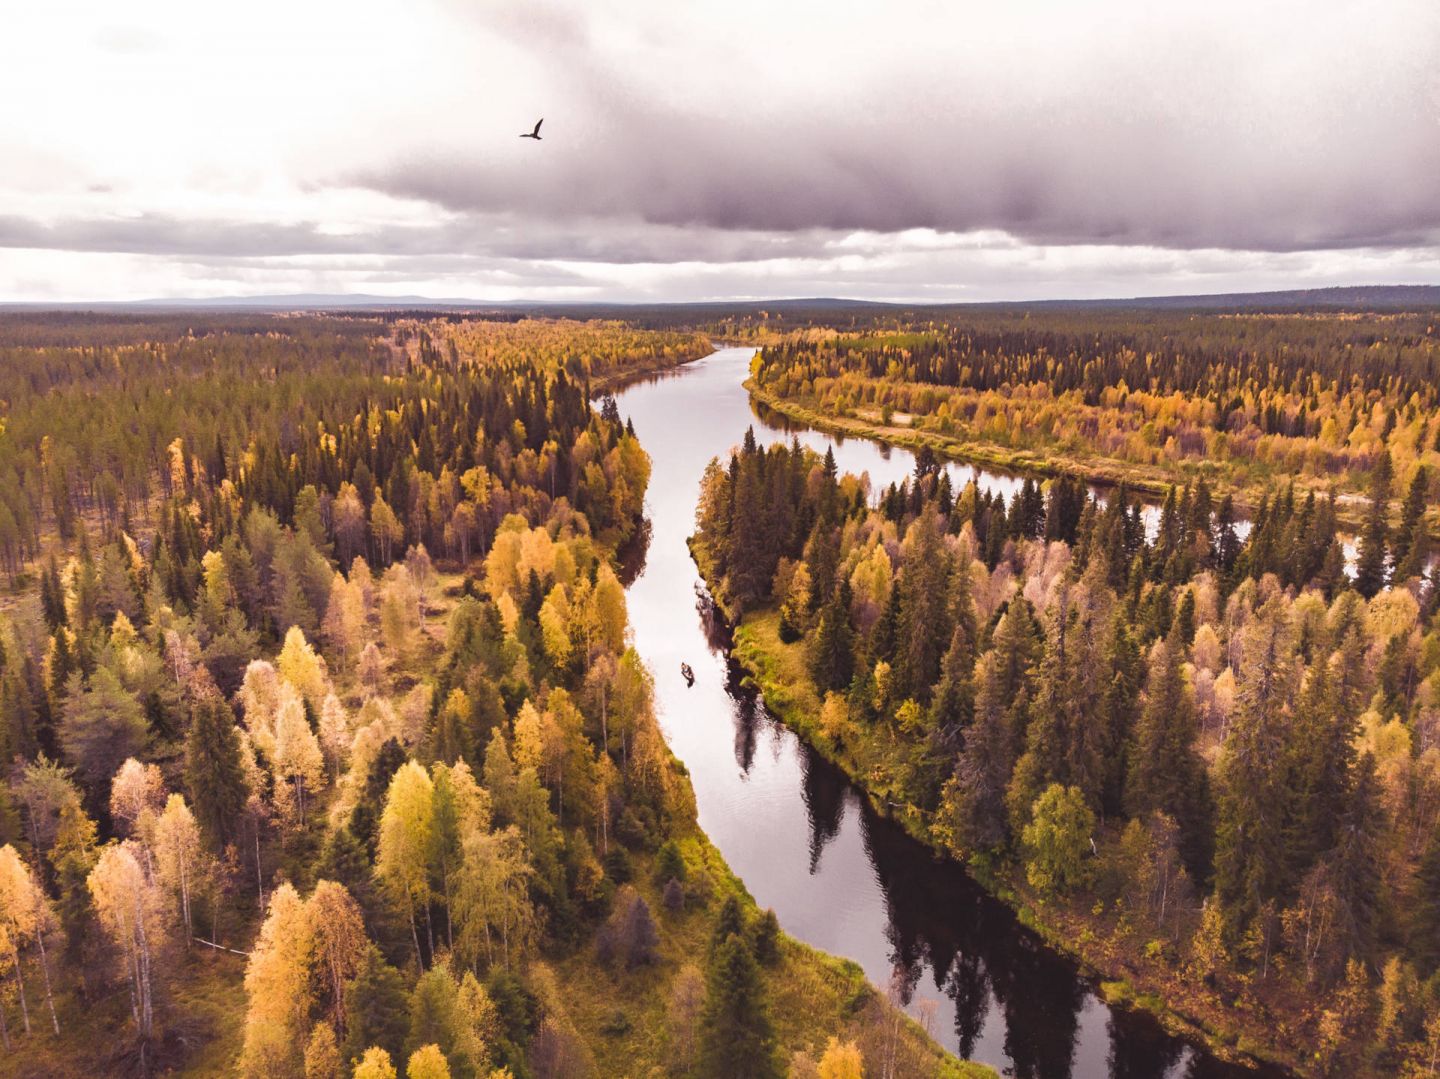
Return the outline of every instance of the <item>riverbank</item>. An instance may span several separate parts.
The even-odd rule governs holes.
[[[1067,454],[1065,458],[1029,450],[1019,450],[895,424],[888,425],[858,417],[844,417],[822,412],[762,388],[751,377],[743,384],[754,400],[790,420],[836,435],[865,438],[914,451],[927,447],[941,457],[996,470],[1041,478],[1068,476],[1102,487],[1124,487],[1148,500],[1162,501],[1171,487],[1199,481],[1199,476],[1180,475],[1100,458],[1088,458]],[[1252,517],[1264,491],[1233,488],[1217,475],[1205,475],[1215,501],[1229,493],[1238,516]],[[1355,495],[1340,495],[1336,501],[1336,518],[1346,531],[1357,531],[1363,526],[1363,504]],[[1296,496],[1303,499],[1312,490],[1297,482]],[[1325,492],[1317,489],[1313,491],[1319,499]]]
[[[592,1052],[597,1075],[655,1075],[687,1059],[683,1043],[697,1039],[699,1014],[688,1015],[688,1027],[674,1016],[676,975],[688,965],[703,964],[714,930],[716,912],[727,894],[737,896],[751,925],[762,915],[759,906],[692,817],[672,838],[683,867],[685,901],[676,909],[668,905],[654,854],[637,854],[631,884],[653,910],[657,932],[655,961],[618,977],[597,960],[594,948],[582,948],[552,963],[565,992],[568,1016]],[[921,1026],[871,985],[857,964],[818,950],[782,932],[774,958],[762,969],[777,1050],[787,1071],[822,1056],[830,1038],[859,1045],[867,1061],[903,1060],[910,1073],[940,1079],[999,1079],[992,1068],[957,1059],[937,1045]]]
[[[1110,913],[1038,898],[1015,866],[983,862],[965,867],[975,881],[1014,910],[1019,920],[1057,950],[1076,960],[1112,1005],[1145,1010],[1174,1035],[1206,1046],[1216,1057],[1233,1063],[1278,1066],[1304,1074],[1309,1050],[1299,1028],[1305,1016],[1287,1008],[1282,1015],[1272,999],[1261,999],[1244,986],[1204,987],[1172,966],[1143,960],[1143,934],[1116,932],[1123,921]],[[936,841],[921,811],[895,799],[887,753],[873,739],[834,737],[822,727],[820,701],[806,671],[802,645],[780,641],[777,612],[762,608],[747,615],[735,628],[731,656],[745,671],[770,712],[849,778],[879,813],[897,822],[908,834],[943,859],[951,856]]]
[[[714,349],[708,345],[704,348],[676,356],[656,356],[602,376],[592,378],[590,385],[590,395],[592,399],[607,394],[615,394],[642,380],[672,371],[713,354]]]

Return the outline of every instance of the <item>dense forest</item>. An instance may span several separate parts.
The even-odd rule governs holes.
[[[774,404],[807,411],[807,418],[838,419],[927,441],[962,454],[988,448],[993,460],[1150,486],[1208,481],[1253,503],[1268,484],[1297,477],[1306,489],[1361,493],[1382,454],[1388,454],[1397,482],[1405,484],[1422,464],[1434,475],[1440,463],[1440,341],[1435,314],[1298,313],[1286,316],[1179,312],[1085,311],[979,312],[941,323],[920,321],[900,332],[799,330],[765,346],[753,376],[756,389]]]
[[[1096,498],[1079,480],[1026,481],[1010,502],[970,484],[958,491],[927,449],[919,452],[913,477],[879,492],[797,443],[760,449],[751,433],[728,462],[713,461],[704,478],[693,548],[716,599],[738,623],[737,651],[777,711],[916,833],[1020,904],[1119,984],[1133,984],[1154,1003],[1200,1017],[1217,1036],[1317,1074],[1432,1074],[1440,1037],[1440,618],[1424,520],[1431,490],[1424,466],[1413,468],[1394,512],[1395,464],[1377,446],[1355,563],[1348,571],[1333,501],[1285,487],[1262,501],[1243,540],[1231,498],[1216,499],[1204,481],[1170,491],[1152,528],[1124,489]],[[800,356],[841,355],[835,341],[768,354],[760,374]],[[945,353],[918,350],[905,373],[944,371]],[[1383,379],[1356,373],[1355,384],[1397,389],[1412,356]],[[858,348],[844,362],[876,378],[875,353]],[[1191,392],[1218,378],[1197,368],[1192,376]]]
[[[139,318],[31,314],[0,321],[0,539],[12,587],[0,624],[0,1024],[6,1075],[240,1073],[253,1076],[567,1077],[603,1074],[856,1076],[882,1062],[887,1074],[966,1074],[847,966],[782,936],[773,914],[758,910],[697,827],[689,781],[658,732],[646,666],[630,646],[616,553],[638,529],[650,460],[609,399],[593,409],[590,396],[627,375],[666,367],[709,351],[705,337],[601,323],[260,316]]]

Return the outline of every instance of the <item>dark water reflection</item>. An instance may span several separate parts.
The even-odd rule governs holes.
[[[937,1039],[962,1056],[983,1061],[1021,1079],[1182,1079],[1249,1076],[1168,1035],[1149,1016],[1108,1008],[1070,962],[1050,949],[951,861],[941,860],[873,810],[842,775],[769,714],[728,658],[728,632],[710,608],[684,541],[693,528],[699,478],[708,459],[729,452],[752,422],[762,443],[794,437],[820,451],[833,444],[841,471],[870,472],[874,487],[897,480],[912,469],[910,452],[856,439],[840,440],[757,415],[741,386],[751,350],[727,349],[677,372],[635,385],[618,395],[621,411],[632,420],[654,463],[646,509],[653,529],[636,547],[627,575],[636,646],[654,670],[662,726],[675,753],[687,764],[696,793],[701,824],[761,905],[774,908],[787,932],[820,948],[856,960],[878,986],[895,985],[911,1013],[927,1018]],[[1012,493],[1019,480],[981,473],[981,482]],[[688,688],[679,671],[682,660],[695,668],[695,685]],[[964,483],[975,470],[952,463],[953,480]]]

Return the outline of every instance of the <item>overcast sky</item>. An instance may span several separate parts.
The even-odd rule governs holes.
[[[1435,0],[875,0],[343,0],[252,0],[236,6],[181,0],[10,4],[0,31],[0,300],[70,300],[334,292],[484,299],[712,299],[816,295],[945,300],[1143,295],[1372,283],[1440,283],[1440,3]],[[516,138],[543,115],[542,142]]]

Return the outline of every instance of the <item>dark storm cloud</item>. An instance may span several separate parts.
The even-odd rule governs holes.
[[[640,220],[656,225],[750,232],[999,229],[1032,243],[1140,245],[1273,251],[1412,246],[1435,242],[1440,224],[1440,7],[1401,0],[1416,19],[1371,20],[1362,6],[1327,5],[1321,45],[1282,29],[1270,55],[1263,46],[1235,52],[1243,33],[1231,25],[1210,44],[1141,40],[1077,57],[1062,71],[1045,70],[1042,59],[1017,53],[1012,68],[972,72],[935,42],[922,42],[887,67],[855,73],[837,58],[834,97],[738,80],[726,110],[706,109],[656,96],[636,64],[609,54],[575,11],[548,4],[485,6],[491,29],[551,57],[568,113],[547,118],[547,140],[531,154],[412,154],[345,176],[345,181],[461,211],[502,211],[548,219],[584,217]],[[782,71],[790,58],[777,48],[772,61]]]
[[[1002,135],[981,119],[930,131],[924,138],[855,131],[840,120],[769,132],[758,146],[753,131],[722,120],[682,122],[680,118],[627,117],[609,134],[600,153],[588,140],[568,147],[558,134],[532,162],[403,161],[349,179],[392,195],[424,199],[453,210],[510,212],[545,217],[635,218],[659,225],[747,231],[862,230],[889,232],[918,228],[952,231],[999,229],[1035,243],[1093,243],[1274,250],[1414,245],[1432,241],[1440,227],[1440,129],[1431,116],[1388,117],[1333,132],[1335,146],[1316,156],[1244,146],[1228,136],[1200,138],[1157,121],[1143,134],[1133,137],[1089,123],[1084,141],[1012,130]],[[1346,158],[1329,167],[1317,159],[1333,153]],[[658,143],[652,132],[674,131]]]

